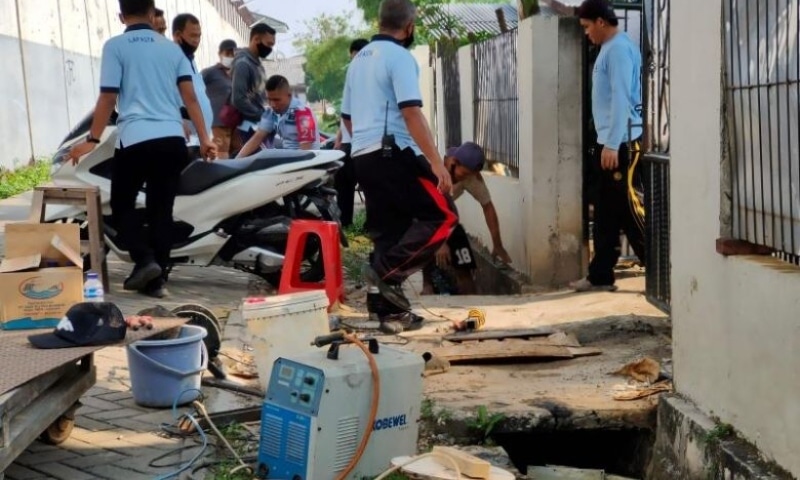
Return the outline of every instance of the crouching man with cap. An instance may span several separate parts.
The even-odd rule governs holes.
[[[492,202],[491,195],[481,174],[485,161],[485,156],[481,147],[474,142],[466,142],[459,147],[452,147],[447,150],[444,159],[445,167],[450,173],[453,184],[452,196],[455,201],[466,191],[481,205],[492,242],[492,258],[506,264],[511,263],[511,258],[504,248],[501,236],[497,212]],[[437,251],[435,260],[423,269],[423,294],[443,293],[476,294],[473,276],[476,267],[475,258],[466,233],[462,225],[458,224],[446,243]],[[455,271],[457,286],[456,291],[442,291],[433,280],[437,275],[443,274],[451,268]]]

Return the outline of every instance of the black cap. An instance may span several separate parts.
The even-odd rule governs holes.
[[[576,16],[582,19],[593,20],[602,19],[608,22],[610,25],[615,26],[618,24],[618,18],[612,4],[607,0],[584,0],[580,6],[576,10]]]
[[[86,302],[73,305],[67,312],[53,332],[29,336],[28,339],[35,348],[50,349],[105,345],[120,342],[125,338],[127,327],[124,316],[117,306],[112,303],[94,302]]]
[[[234,50],[238,47],[235,41],[231,39],[226,39],[221,42],[219,46],[219,52],[221,52],[229,50]]]
[[[464,142],[461,146],[449,148],[446,152],[446,156],[455,158],[463,166],[472,171],[476,172],[482,170],[485,162],[485,156],[482,148],[474,142]]]

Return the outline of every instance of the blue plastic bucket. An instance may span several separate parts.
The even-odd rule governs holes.
[[[204,328],[192,325],[183,325],[177,338],[162,340],[140,340],[127,346],[127,354],[133,398],[137,404],[147,407],[170,407],[174,404],[183,405],[192,402],[200,396],[201,376],[207,366],[208,354],[203,340],[208,333]]]

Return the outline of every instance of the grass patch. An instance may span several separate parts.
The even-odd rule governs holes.
[[[718,422],[715,427],[706,433],[702,440],[707,446],[713,446],[719,443],[719,442],[735,435],[735,431],[732,425],[725,423]]]
[[[210,474],[205,478],[210,478],[213,480],[250,480],[254,477],[246,469],[240,470],[234,473],[229,473],[240,465],[233,457],[232,459],[230,453],[224,446],[221,441],[218,441],[217,449],[219,457],[223,457],[219,463],[211,467]],[[259,443],[248,430],[242,425],[237,423],[233,423],[224,427],[220,428],[220,431],[240,456],[245,457],[249,455],[254,455]]]
[[[363,210],[359,210],[354,213],[353,222],[351,225],[345,228],[345,234],[349,244],[349,248],[344,251],[342,260],[345,279],[350,282],[358,284],[362,284],[361,269],[363,264],[367,263],[369,254],[372,249],[372,243],[366,235],[365,223],[366,221],[366,212]]]
[[[366,221],[366,212],[362,209],[354,212],[352,224],[345,228],[345,234],[348,239],[349,240],[364,236],[366,235],[366,231],[365,227]]]
[[[5,199],[19,194],[29,190],[50,180],[50,172],[51,162],[44,160],[40,160],[33,164],[12,171],[10,170],[0,169],[0,199]]]
[[[486,406],[481,405],[477,409],[475,417],[470,419],[467,424],[470,429],[478,436],[481,443],[489,446],[493,446],[490,437],[496,426],[505,419],[505,415],[501,413],[491,413]]]

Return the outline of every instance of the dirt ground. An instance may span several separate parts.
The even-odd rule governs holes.
[[[469,308],[481,308],[486,314],[486,330],[546,327],[574,335],[582,346],[600,349],[601,355],[557,361],[524,361],[451,366],[447,372],[426,377],[424,381],[423,420],[418,451],[427,451],[434,445],[473,445],[484,442],[483,434],[493,429],[508,431],[526,431],[539,428],[576,429],[629,428],[653,428],[658,395],[631,401],[614,400],[613,395],[642,384],[611,374],[626,364],[647,356],[658,362],[663,376],[671,377],[671,328],[668,317],[647,302],[644,296],[644,279],[640,274],[619,281],[620,290],[613,293],[575,293],[564,291],[514,296],[418,296],[421,278],[414,276],[406,287],[416,312],[427,318],[424,329],[396,336],[385,336],[376,331],[377,323],[367,321],[365,299],[367,294],[352,278],[348,281],[346,305],[335,313],[346,326],[355,327],[365,334],[378,336],[382,342],[399,345],[421,354],[442,345],[442,336],[452,332],[450,320],[464,318]],[[227,348],[222,351],[239,359],[247,358],[246,326],[226,326]],[[243,407],[243,396],[225,393],[220,405],[233,401],[236,407]],[[252,285],[253,293],[269,293],[262,285]],[[257,378],[246,382],[258,388]],[[502,448],[493,452],[503,457]]]
[[[487,319],[486,330],[548,327],[576,336],[582,346],[600,349],[602,353],[596,356],[554,361],[535,361],[454,365],[445,373],[428,377],[425,381],[425,395],[440,409],[457,418],[469,418],[481,409],[513,419],[520,425],[534,426],[553,423],[574,428],[594,428],[600,424],[649,427],[657,395],[634,401],[619,401],[612,398],[615,393],[630,389],[636,382],[611,374],[630,362],[646,357],[656,360],[666,376],[670,376],[671,368],[670,324],[668,318],[645,300],[643,295],[644,281],[642,277],[621,279],[619,291],[612,293],[588,293],[554,292],[545,294],[492,297],[414,297],[415,311],[428,319],[426,327],[419,331],[403,334],[402,338],[382,337],[385,342],[405,344],[405,348],[424,353],[442,345],[442,336],[452,332],[450,319],[460,319],[466,316],[467,309],[474,307],[485,310]],[[343,320],[353,326],[368,329],[377,326],[366,321],[363,315],[355,314]],[[363,293],[356,290],[349,295],[348,307],[362,311]]]

